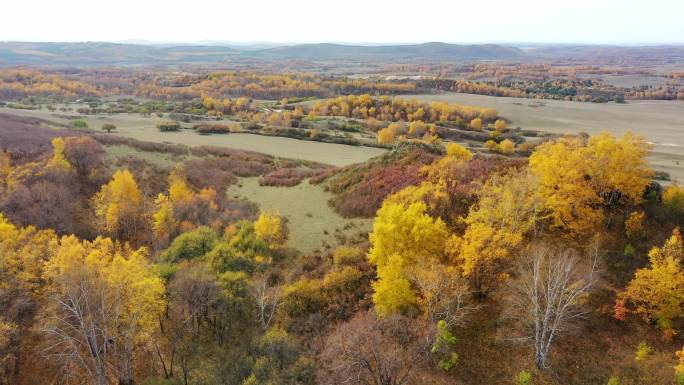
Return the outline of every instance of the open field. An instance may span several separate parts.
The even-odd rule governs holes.
[[[370,231],[372,219],[346,219],[337,214],[327,202],[333,195],[324,191],[321,185],[312,185],[305,181],[294,187],[282,187],[260,186],[257,178],[241,178],[239,183],[230,187],[228,191],[229,196],[246,199],[258,204],[262,211],[276,210],[289,221],[288,225],[290,232],[286,246],[295,248],[304,253],[312,252],[325,244],[335,245],[340,243],[336,236],[350,237]]]
[[[430,101],[445,101],[475,106],[496,108],[499,114],[513,122],[508,126],[557,133],[571,133],[586,132],[590,134],[606,131],[619,135],[629,130],[644,137],[655,145],[650,159],[655,169],[670,173],[673,178],[684,182],[684,101],[629,101],[625,104],[607,103],[591,103],[499,97],[453,93],[444,93],[433,95],[412,95],[407,97]]]
[[[343,166],[364,161],[372,157],[382,154],[385,150],[377,148],[307,141],[281,137],[275,137],[242,133],[236,133],[224,135],[201,135],[189,130],[161,133],[155,126],[161,119],[154,117],[145,117],[134,114],[118,114],[103,116],[78,116],[78,119],[86,121],[91,129],[97,130],[105,123],[111,123],[117,126],[115,134],[143,141],[182,144],[193,146],[223,146],[237,149],[253,151],[275,156],[312,161],[338,166]],[[63,113],[40,110],[22,110],[0,107],[0,112],[17,115],[41,118],[61,124],[69,124],[70,119]],[[68,116],[78,115],[73,113]]]
[[[190,156],[173,155],[165,153],[143,151],[126,145],[111,145],[106,147],[106,156],[109,161],[113,161],[120,158],[134,158],[141,159],[162,168],[172,169],[177,164],[192,157]]]

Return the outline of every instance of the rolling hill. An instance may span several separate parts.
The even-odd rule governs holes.
[[[492,44],[470,45],[460,45],[435,42],[421,44],[370,46],[334,44],[329,43],[315,44],[304,44],[272,48],[255,52],[255,55],[279,58],[315,60],[338,60],[342,59],[351,60],[357,59],[374,60],[385,60],[394,58],[407,59],[453,60],[507,59],[520,57],[524,55],[520,49],[513,47]]]
[[[233,59],[294,60],[324,61],[329,60],[362,61],[377,61],[393,59],[412,60],[488,60],[517,58],[525,56],[519,48],[491,44],[481,45],[461,45],[442,43],[431,43],[407,45],[362,46],[325,43],[319,44],[304,44],[263,49],[251,47],[238,48],[219,45],[159,45],[125,44],[98,42],[60,43],[31,42],[0,42],[0,65],[6,66],[23,65],[55,65],[59,66],[78,65],[162,65],[203,63],[207,64],[225,62]]]

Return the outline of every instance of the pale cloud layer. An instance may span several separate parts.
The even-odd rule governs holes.
[[[469,1],[441,0],[386,1],[372,0],[317,1],[311,0],[207,0],[203,1],[173,0],[160,1],[138,0],[95,1],[91,0],[7,0],[0,7],[0,40],[47,41],[117,41],[136,39],[164,42],[228,41],[245,42],[267,41],[272,42],[423,42],[432,41],[465,42],[631,43],[684,43],[684,0],[475,0]]]

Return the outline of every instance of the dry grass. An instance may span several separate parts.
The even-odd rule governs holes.
[[[586,132],[590,134],[606,131],[619,135],[629,130],[644,137],[655,144],[654,151],[650,159],[655,169],[670,173],[672,177],[684,182],[684,101],[629,101],[625,104],[607,103],[592,103],[496,97],[454,93],[444,93],[435,95],[414,95],[405,97],[433,101],[441,101],[496,108],[500,115],[512,121],[509,127],[560,133],[571,133]]]
[[[372,157],[382,154],[385,150],[377,148],[298,140],[289,138],[257,135],[245,133],[235,133],[224,135],[200,135],[192,130],[183,130],[176,132],[159,132],[155,125],[162,119],[155,116],[146,117],[136,114],[99,115],[83,116],[79,118],[86,121],[90,129],[99,130],[104,123],[116,124],[117,130],[111,134],[119,135],[143,141],[182,144],[192,146],[222,146],[237,149],[253,151],[279,157],[313,161],[336,166],[344,166],[355,163],[363,162]],[[31,110],[17,110],[4,107],[0,107],[0,112],[16,115],[35,117],[49,120],[59,124],[69,124],[70,120],[65,118],[63,113],[44,110],[35,111]],[[71,115],[79,115],[75,113],[67,113]],[[193,124],[186,124],[188,128]]]
[[[294,187],[261,186],[258,178],[241,178],[237,185],[231,186],[228,191],[229,197],[242,198],[258,204],[261,210],[275,210],[288,219],[289,223],[290,236],[286,246],[298,249],[304,253],[310,253],[326,245],[335,246],[344,238],[360,236],[366,237],[371,227],[371,219],[346,219],[335,212],[327,202],[333,195],[324,191],[321,185],[312,185],[305,181]]]

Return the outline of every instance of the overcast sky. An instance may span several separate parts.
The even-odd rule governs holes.
[[[177,0],[154,1],[150,0],[6,0],[0,7],[0,40],[45,41],[121,41],[133,39],[163,42],[231,41],[240,42],[373,42],[383,43],[439,41],[450,42],[530,42],[553,43],[684,43],[684,0],[414,0],[410,1],[352,0],[205,0],[201,1]]]

